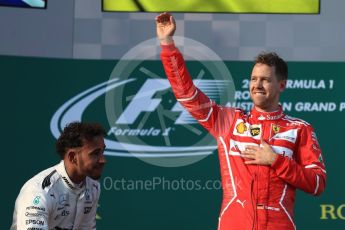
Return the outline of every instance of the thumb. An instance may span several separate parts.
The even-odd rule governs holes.
[[[174,26],[175,24],[175,20],[173,16],[171,15],[169,19],[170,20],[170,24],[171,22]]]
[[[263,146],[267,146],[268,144],[262,137],[261,142],[262,147]]]

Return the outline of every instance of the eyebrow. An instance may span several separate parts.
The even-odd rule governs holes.
[[[251,78],[261,78],[268,79],[271,77],[265,76],[258,76],[252,75]]]
[[[99,152],[97,151],[103,150],[103,152],[106,148],[106,145],[104,145],[103,148],[99,148],[95,149],[88,153],[91,154],[95,152]]]

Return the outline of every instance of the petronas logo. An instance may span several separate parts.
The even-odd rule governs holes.
[[[40,196],[36,196],[33,201],[34,206],[35,205],[38,205],[40,202]]]

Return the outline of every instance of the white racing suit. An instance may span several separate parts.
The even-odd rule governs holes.
[[[85,180],[81,185],[74,184],[67,175],[63,160],[60,163],[39,173],[24,184],[16,201],[11,230],[57,230],[96,229],[96,212],[98,201],[100,194],[100,186],[99,182],[88,177]]]

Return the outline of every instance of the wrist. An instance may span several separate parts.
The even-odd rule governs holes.
[[[275,157],[275,159],[271,164],[270,166],[275,169],[280,166],[285,159],[285,157],[279,154],[278,153]]]
[[[172,37],[173,36],[169,36],[165,37],[160,37],[158,38],[160,42],[161,45],[169,45],[174,43],[174,41]]]
[[[277,159],[277,154],[273,154],[271,157],[270,162],[269,161],[270,165],[271,165],[275,164],[274,163]]]

